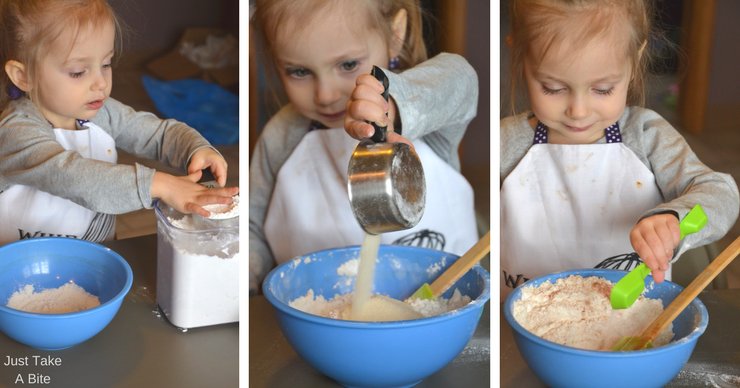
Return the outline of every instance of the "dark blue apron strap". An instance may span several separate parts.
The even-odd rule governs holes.
[[[605,137],[607,143],[621,143],[622,139],[620,129],[618,122],[617,122],[610,126],[605,129]]]
[[[535,129],[535,133],[534,137],[533,144],[543,144],[548,143],[548,133],[547,128],[545,125],[538,121],[537,125]]]
[[[604,129],[605,138],[607,143],[621,143],[622,141],[621,133],[620,128],[618,122],[616,122],[608,127]],[[532,144],[544,144],[548,143],[548,127],[542,123],[538,121],[535,130],[534,138]]]

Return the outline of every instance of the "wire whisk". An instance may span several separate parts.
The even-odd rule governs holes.
[[[622,254],[610,257],[602,261],[595,266],[595,268],[606,269],[613,269],[629,271],[633,269],[642,262],[639,256],[634,252],[626,254]]]

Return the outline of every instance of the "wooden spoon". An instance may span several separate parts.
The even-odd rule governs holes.
[[[483,258],[490,250],[490,231],[488,231],[478,242],[465,253],[436,279],[431,284],[425,283],[410,296],[409,299],[415,298],[422,299],[433,299],[438,297],[446,291],[471,268]]]
[[[731,263],[740,252],[740,237],[738,237],[691,282],[638,337],[626,337],[617,342],[611,349],[617,351],[641,350],[652,346],[652,342],[691,302],[725,267]]]

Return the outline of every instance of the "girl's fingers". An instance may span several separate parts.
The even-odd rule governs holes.
[[[209,217],[210,213],[204,209],[204,208],[197,204],[193,202],[188,202],[185,206],[185,210],[190,213],[197,214],[203,217]]]
[[[640,232],[640,230],[633,230],[631,234],[631,243],[635,251],[638,255],[649,268],[653,271],[659,271],[661,267],[650,245],[646,239],[643,233]]]
[[[680,228],[678,220],[674,218],[668,218],[668,228],[670,232],[672,237],[671,241],[673,242],[672,247],[677,247],[680,241]]]
[[[217,184],[221,187],[224,187],[226,183],[226,172],[227,168],[226,163],[216,163],[210,166],[211,172],[216,179]]]
[[[202,176],[202,171],[199,169],[196,170],[188,174],[186,177],[188,180],[194,183],[197,183],[200,179]]]
[[[386,114],[387,110],[384,110],[382,106],[367,100],[354,100],[348,107],[347,114],[351,120],[366,121],[370,121],[382,126],[388,126],[388,118]]]
[[[656,231],[662,247],[662,253],[659,258],[664,265],[660,268],[667,271],[667,263],[671,260],[673,255],[674,241],[674,234],[670,229],[666,227],[667,228],[658,228]]]
[[[645,239],[647,244],[650,248],[652,255],[656,262],[656,267],[650,267],[652,268],[656,268],[662,271],[667,271],[667,264],[671,255],[670,253],[667,253],[666,248],[657,230],[654,229],[652,233],[648,233]]]
[[[399,143],[404,143],[408,145],[413,149],[414,149],[414,147],[410,140],[394,132],[389,131],[387,134],[387,141],[392,143],[401,142]]]
[[[382,88],[379,93],[379,91],[373,88],[358,86],[353,92],[351,96],[351,101],[365,101],[370,102],[379,106],[385,111],[387,111],[389,107],[389,103],[383,98],[382,94]]]
[[[350,135],[354,138],[358,140],[364,139],[372,136],[374,132],[374,127],[371,125],[363,121],[355,121],[350,122],[349,124],[345,124],[345,128]]]
[[[384,88],[382,83],[373,76],[369,74],[361,74],[356,80],[356,88],[366,87],[374,90],[376,94],[380,94],[384,92]]]
[[[664,281],[665,277],[665,272],[663,271],[652,271],[651,273],[656,284],[657,283],[661,283]]]

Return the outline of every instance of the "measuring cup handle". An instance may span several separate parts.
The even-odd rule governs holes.
[[[389,83],[388,78],[380,68],[374,65],[371,71],[371,75],[375,77],[379,81],[383,84],[384,90],[382,96],[384,97],[385,101],[389,101],[389,91],[388,93]],[[376,143],[385,142],[387,133],[387,127],[382,127],[373,122],[369,123],[374,127],[375,131],[370,139]]]

